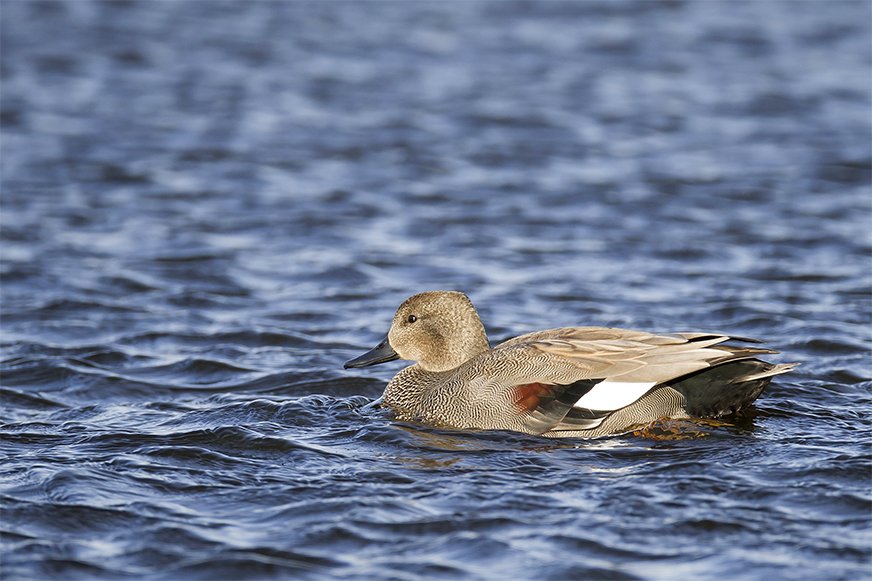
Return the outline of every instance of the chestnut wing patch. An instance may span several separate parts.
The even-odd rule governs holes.
[[[513,402],[522,412],[530,412],[537,408],[541,400],[545,398],[551,397],[552,391],[557,386],[541,383],[530,383],[515,386],[512,388],[513,396]]]
[[[537,382],[518,385],[511,388],[512,399],[513,403],[521,414],[525,425],[533,432],[539,434],[547,432],[563,420],[573,407],[575,403],[601,381],[600,379],[586,379],[565,385],[556,385]]]

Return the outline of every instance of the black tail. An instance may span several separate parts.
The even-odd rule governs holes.
[[[730,361],[690,375],[669,384],[685,397],[687,414],[697,417],[718,417],[732,414],[746,407],[756,400],[771,381],[772,376],[789,371],[795,366],[791,364],[776,365],[755,359],[745,359]]]

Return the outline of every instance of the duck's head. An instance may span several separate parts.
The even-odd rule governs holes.
[[[414,295],[401,304],[395,315],[388,336],[375,349],[345,363],[345,368],[363,367],[393,360],[398,358],[417,362],[426,371],[444,371],[456,368],[464,362],[489,349],[486,333],[473,304],[464,293],[453,291],[431,291]]]

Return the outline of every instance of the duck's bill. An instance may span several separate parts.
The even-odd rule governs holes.
[[[344,368],[359,368],[378,364],[398,359],[399,356],[390,345],[386,337],[381,343],[371,350],[358,357],[348,361],[344,364]]]

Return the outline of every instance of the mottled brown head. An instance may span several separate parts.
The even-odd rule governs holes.
[[[414,295],[401,304],[394,317],[388,336],[389,344],[400,358],[417,362],[426,371],[444,371],[456,368],[466,361],[488,350],[489,346],[484,328],[472,303],[464,293],[452,291],[431,291]]]

